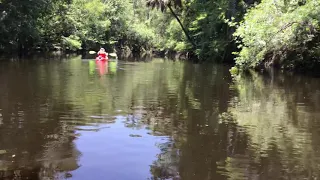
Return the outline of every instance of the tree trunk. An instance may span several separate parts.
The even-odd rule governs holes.
[[[226,14],[226,18],[231,21],[232,21],[232,17],[236,18],[237,8],[238,1],[236,0],[229,0],[228,9],[227,13]],[[235,28],[233,27],[228,27],[227,30],[227,37],[230,39],[234,38],[233,37],[233,33],[235,32]],[[236,21],[238,22],[237,19]]]
[[[184,33],[188,39],[191,44],[192,44],[194,49],[196,49],[197,46],[196,45],[191,38],[189,34],[185,28],[184,27],[182,23],[179,18],[173,10],[170,4],[169,3],[168,7],[170,10],[172,14],[176,19],[180,25]]]

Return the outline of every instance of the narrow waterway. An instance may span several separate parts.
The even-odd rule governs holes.
[[[259,179],[266,180],[289,179],[320,179],[320,79],[296,75],[287,75],[277,72],[253,73],[232,78],[228,71],[230,67],[212,64],[193,64],[189,62],[156,59],[140,62],[120,61],[99,62],[79,57],[62,59],[37,59],[21,61],[0,61],[0,179],[57,179],[96,180],[108,179],[117,180],[168,179],[195,180],[224,180]]]

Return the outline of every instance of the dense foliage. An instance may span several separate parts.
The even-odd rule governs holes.
[[[73,50],[96,48],[101,45],[112,47],[114,44],[122,48],[128,48],[134,51],[139,51],[154,48],[161,51],[169,51],[169,50],[182,52],[193,51],[201,57],[223,57],[226,48],[232,39],[233,28],[229,28],[224,18],[228,18],[241,16],[242,11],[236,10],[240,3],[235,0],[231,2],[225,0],[215,1],[209,1],[195,0],[191,1],[171,0],[136,0],[132,1],[126,0],[121,1],[113,0],[104,1],[98,0],[71,0],[67,1],[63,0],[48,1],[42,0],[34,0],[22,3],[18,0],[9,1],[5,0],[1,2],[0,12],[2,12],[0,20],[1,26],[0,32],[1,36],[0,49],[5,51],[10,50],[29,50],[37,47],[41,49],[54,49],[59,48]],[[150,10],[154,7],[161,9],[163,11]],[[232,52],[229,50],[228,55]]]
[[[33,50],[50,50],[57,49],[74,51],[79,50],[95,50],[102,46],[106,47],[109,51],[122,50],[133,52],[139,52],[153,50],[159,52],[178,52],[186,54],[188,52],[203,60],[236,62],[236,66],[243,69],[277,65],[289,68],[313,68],[319,65],[319,27],[320,0],[314,0],[229,0],[132,0],[110,0],[106,1],[98,0],[31,0],[27,1],[15,0],[1,0],[0,5],[0,51],[5,52],[13,51],[26,52]]]
[[[246,7],[253,3],[253,1],[249,1],[245,2],[236,0],[227,1],[223,0],[216,1],[212,0],[208,1],[198,0],[185,1],[175,0],[147,0],[154,3],[150,6],[157,6],[159,7],[168,14],[173,14],[170,22],[167,26],[167,30],[164,35],[166,42],[162,47],[166,49],[172,49],[178,51],[193,51],[200,59],[230,60],[232,51],[236,50],[234,44],[232,34],[235,28],[229,26],[226,20],[240,20]],[[181,21],[180,27],[178,26]]]
[[[320,48],[320,15],[320,0],[309,0],[305,1],[289,0],[277,1],[263,0],[261,3],[248,11],[236,32],[235,36],[239,38],[241,51],[236,59],[236,64],[242,68],[255,68],[261,66],[269,66],[273,65],[282,66],[286,68],[311,68],[319,64]]]
[[[150,10],[146,8],[144,0],[137,0],[133,2],[128,0],[121,0],[123,1],[113,0],[104,1],[98,0],[68,0],[70,1],[60,0],[51,1],[45,0],[33,0],[29,1],[11,0],[0,1],[0,37],[0,50],[7,51],[18,50],[19,52],[33,49],[50,50],[54,49],[71,50],[76,50],[96,48],[103,46],[111,47],[115,44],[121,47],[126,45],[132,50],[140,51],[142,49],[150,49],[153,45],[155,33],[147,21],[150,16]],[[137,9],[138,6],[143,8]],[[157,14],[157,11],[152,14]]]

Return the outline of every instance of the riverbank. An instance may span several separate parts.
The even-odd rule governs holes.
[[[164,58],[174,60],[179,60],[190,61],[201,64],[204,63],[213,63],[213,61],[202,61],[196,58],[192,57],[191,53],[187,52],[165,51],[160,51],[152,50],[140,53],[129,51],[128,50],[120,51],[116,51],[117,59],[123,60],[138,61],[150,61],[154,58]],[[19,59],[24,60],[28,59],[31,60],[48,59],[46,60],[55,59],[67,59],[73,57],[80,56],[84,59],[94,59],[96,55],[88,53],[90,51],[50,51],[42,52],[38,51],[34,51],[27,54],[20,55],[14,54],[2,54],[0,57],[0,61],[14,61]],[[295,74],[313,76],[320,76],[319,68],[320,70],[320,63],[316,62],[311,66],[307,67],[301,65],[299,68],[295,68],[276,66],[266,66],[262,65],[257,68],[247,69],[244,70],[236,67],[234,61],[218,61],[214,61],[215,64],[225,64],[229,66],[234,66],[230,70],[230,74],[236,75],[240,73],[245,73],[251,70],[258,72],[262,72],[274,70],[279,71]],[[115,58],[114,56],[110,58]]]

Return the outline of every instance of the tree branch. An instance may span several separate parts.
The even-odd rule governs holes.
[[[197,46],[196,45],[193,41],[186,29],[184,27],[182,23],[179,18],[173,10],[170,4],[168,4],[168,7],[173,16],[175,17],[181,27],[189,41],[192,45],[195,50]]]

